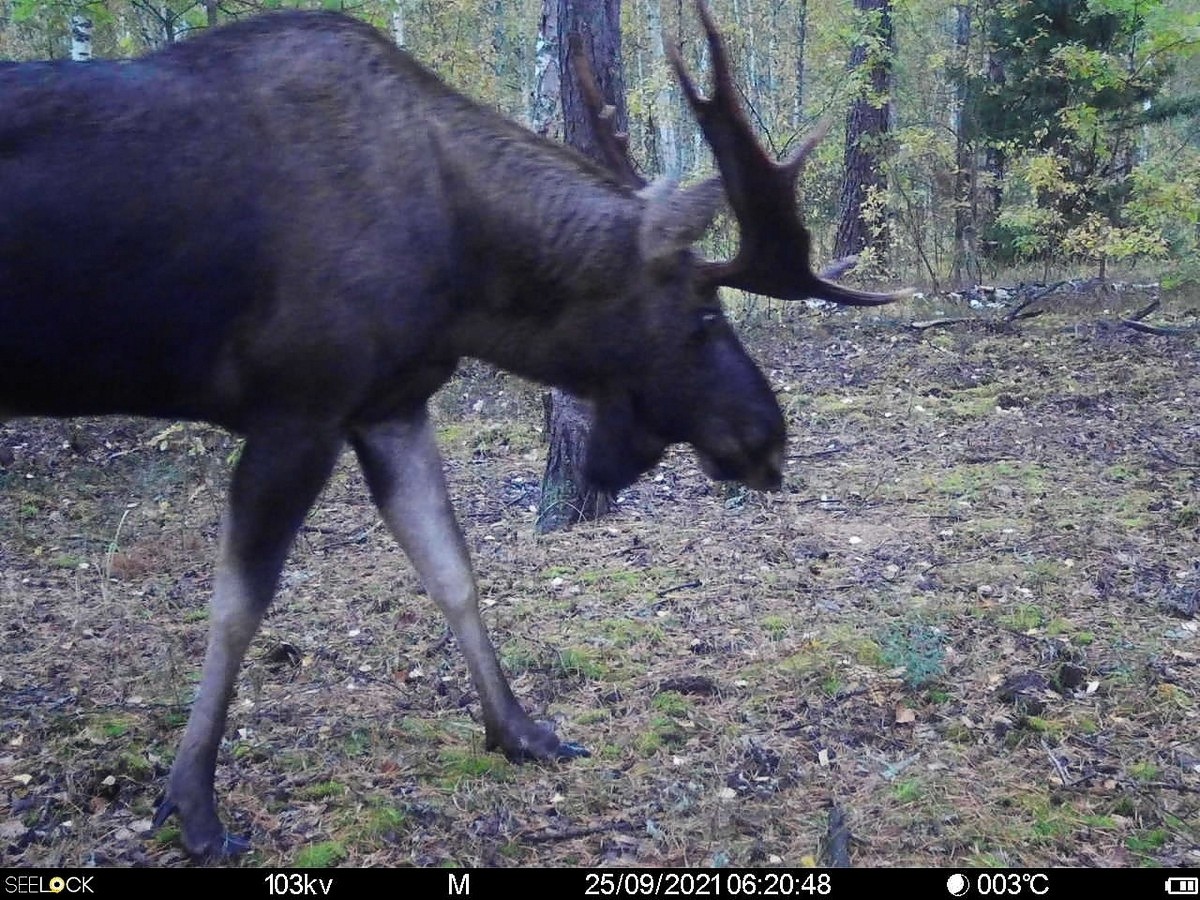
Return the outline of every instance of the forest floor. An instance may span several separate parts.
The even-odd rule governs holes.
[[[772,309],[741,325],[747,342],[780,393],[791,431],[784,491],[766,495],[708,482],[682,448],[625,493],[610,519],[539,538],[533,528],[544,450],[538,389],[471,363],[433,401],[451,487],[479,575],[485,619],[520,699],[593,755],[563,764],[518,766],[484,750],[479,708],[454,640],[372,508],[349,454],[310,515],[241,677],[218,767],[217,788],[226,823],[255,842],[245,866],[823,865],[847,848],[852,866],[1200,866],[1200,338],[1141,335],[1114,323],[1136,300],[1112,298],[1061,306],[1039,318],[1005,325],[985,311],[975,321],[918,331],[904,325],[934,310],[892,310],[886,318]],[[189,706],[205,641],[218,521],[236,441],[215,428],[140,420],[11,421],[0,429],[0,864],[25,866],[186,865],[174,827],[150,824]]]

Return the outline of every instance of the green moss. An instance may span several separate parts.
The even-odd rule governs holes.
[[[346,787],[337,781],[326,781],[313,783],[302,787],[296,792],[298,798],[306,800],[323,800],[342,796],[346,791]]]
[[[347,855],[346,847],[340,841],[325,841],[301,849],[297,854],[293,864],[298,868],[328,868],[343,860]]]
[[[692,709],[692,703],[681,694],[673,691],[666,691],[656,695],[652,701],[652,707],[674,718],[686,718]]]
[[[572,647],[567,647],[559,650],[556,659],[557,668],[566,676],[588,680],[599,680],[605,677],[605,668],[598,659],[596,652],[588,648]]]

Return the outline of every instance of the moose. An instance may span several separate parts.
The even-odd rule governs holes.
[[[807,145],[782,164],[762,151],[739,104],[718,29],[700,7],[714,64],[714,95],[703,98],[676,59],[675,69],[717,161],[720,176],[687,188],[641,182],[599,107],[593,113],[613,165],[602,167],[464,98],[366,24],[331,12],[277,12],[219,27],[135,61],[0,65],[0,416],[140,415],[212,422],[244,437],[224,513],[201,681],[156,820],[178,816],[184,849],[199,860],[244,852],[249,841],[226,832],[213,791],[218,750],[240,666],[274,592],[290,545],[346,443],[353,448],[377,508],[457,637],[481,704],[487,747],[516,760],[554,760],[587,754],[530,716],[513,695],[481,619],[468,550],[451,505],[425,404],[467,356],[587,398],[595,416],[586,455],[586,476],[605,489],[620,490],[654,465],[671,443],[691,444],[708,475],[767,490],[781,485],[786,425],[771,388],[723,316],[717,290],[723,284],[784,298],[820,297],[861,306],[886,302],[894,296],[850,290],[814,274],[794,189]],[[738,219],[742,244],[732,261],[703,261],[692,247],[725,201]]]

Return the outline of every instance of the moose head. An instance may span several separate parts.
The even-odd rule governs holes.
[[[844,305],[875,306],[893,302],[907,292],[868,292],[845,287],[814,273],[811,264],[811,242],[796,203],[797,183],[806,158],[829,129],[826,120],[782,164],[773,160],[761,147],[737,99],[730,62],[715,22],[703,0],[696,0],[713,63],[713,97],[703,98],[688,74],[675,46],[669,55],[683,91],[714,154],[720,175],[681,190],[665,179],[649,185],[628,153],[628,136],[617,132],[613,106],[606,104],[578,35],[571,35],[570,53],[599,149],[613,176],[645,202],[639,235],[647,280],[657,282],[657,293],[682,291],[692,296],[686,312],[670,320],[679,338],[671,351],[655,347],[650,357],[660,370],[647,372],[634,390],[598,401],[587,459],[587,477],[604,489],[622,488],[656,462],[668,443],[691,443],[706,473],[718,480],[736,480],[758,489],[777,488],[781,480],[782,436],[761,390],[761,374],[745,365],[744,354],[721,310],[717,292],[722,285],[784,300],[823,299]],[[705,261],[691,250],[726,201],[736,216],[741,247],[731,261]],[[681,357],[686,359],[687,379],[671,377],[670,368]],[[853,259],[827,266],[826,273],[840,274],[853,266]]]

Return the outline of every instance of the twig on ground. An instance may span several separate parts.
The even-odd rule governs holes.
[[[1057,757],[1044,739],[1041,742],[1043,748],[1055,769],[1061,781],[1064,786],[1070,786],[1070,780],[1066,769],[1061,760]]]
[[[845,814],[841,807],[835,804],[830,810],[826,840],[823,856],[827,865],[831,867],[846,868],[850,867],[850,856],[849,852],[851,837]]]
[[[669,594],[677,591],[697,588],[702,586],[702,581],[698,579],[691,580],[662,589],[656,592],[656,597],[663,598]]]
[[[1184,468],[1200,468],[1200,462],[1195,462],[1182,459],[1177,455],[1161,446],[1148,434],[1144,430],[1138,429],[1137,436],[1150,445],[1155,456],[1173,465]]]
[[[591,826],[584,826],[567,828],[559,830],[546,830],[522,834],[520,840],[529,844],[542,844],[569,840],[613,831],[624,832],[632,832],[632,826],[627,821],[618,820]]]
[[[937,327],[941,327],[949,325],[981,321],[981,319],[974,317],[951,317],[944,318],[916,321],[909,323],[909,327],[915,330],[924,330]]]

